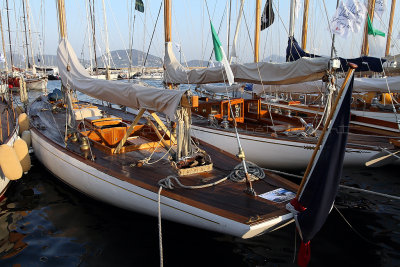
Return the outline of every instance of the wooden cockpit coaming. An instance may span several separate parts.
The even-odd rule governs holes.
[[[162,158],[168,150],[160,145],[157,149],[127,151],[123,153],[111,155],[91,143],[91,149],[94,156],[94,162],[87,156],[87,152],[80,151],[80,142],[73,142],[69,139],[66,146],[64,145],[65,113],[52,113],[46,101],[36,101],[31,105],[30,112],[32,127],[32,131],[46,142],[51,144],[56,149],[94,168],[115,178],[157,193],[159,189],[158,181],[170,175],[177,176],[167,157]],[[236,221],[245,224],[252,225],[286,214],[284,207],[285,203],[276,203],[257,197],[250,196],[243,192],[246,184],[227,181],[212,187],[196,190],[177,188],[170,190],[164,189],[161,195],[175,200]],[[212,159],[214,166],[213,171],[181,177],[181,182],[187,185],[199,185],[215,181],[228,175],[240,161],[232,155],[217,148],[199,141],[199,147],[208,153]],[[253,183],[254,189],[260,194],[282,187],[295,192],[297,189],[297,185],[271,173],[267,172],[268,182],[259,180]],[[99,107],[126,121],[128,115],[121,111],[104,107]],[[135,163],[150,156],[153,151],[153,158],[149,161],[153,164],[140,167]],[[137,127],[135,134],[143,130],[146,126]],[[56,127],[49,127],[51,125]]]

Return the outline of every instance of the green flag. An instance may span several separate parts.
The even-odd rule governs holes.
[[[211,26],[212,36],[215,54],[215,60],[221,62],[225,69],[226,77],[230,86],[234,83],[234,76],[231,69],[230,65],[225,54],[218,36],[213,26],[211,20],[210,22]]]
[[[378,35],[384,37],[385,37],[385,33],[377,29],[374,29],[372,25],[372,23],[368,14],[368,35],[372,35],[374,36]]]
[[[210,20],[212,34],[213,44],[214,45],[215,57],[216,61],[221,61],[223,57],[221,49],[221,43],[217,34],[215,30],[211,21]]]
[[[138,11],[143,13],[144,11],[144,5],[142,0],[136,0],[135,3],[135,9]]]

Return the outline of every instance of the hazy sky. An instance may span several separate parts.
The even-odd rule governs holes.
[[[206,9],[205,0],[172,0],[172,38],[174,42],[182,45],[182,61],[196,59],[208,60],[212,49],[210,32],[209,17]],[[44,45],[44,54],[51,54],[55,56],[59,37],[56,5],[55,0],[30,0],[32,36],[35,53]],[[326,55],[330,55],[331,41],[329,34],[327,16],[331,20],[336,8],[336,0],[325,0],[327,14],[322,0],[310,0],[307,49],[311,52]],[[129,37],[132,32],[129,22],[134,18],[130,9],[132,0],[104,0],[106,11],[110,50],[127,49],[129,44]],[[284,56],[287,43],[289,16],[289,0],[274,0],[275,23],[267,29],[261,32],[259,53],[261,59],[273,54]],[[68,38],[79,57],[89,58],[88,41],[88,22],[86,8],[88,0],[65,0]],[[133,31],[133,48],[140,50],[147,51],[157,16],[162,0],[143,0],[145,7],[145,13],[135,12],[136,16]],[[253,62],[253,51],[255,4],[255,0],[246,0],[237,45],[238,56],[240,62]],[[23,25],[22,0],[9,0],[10,19],[13,49],[22,54],[24,39]],[[228,0],[206,0],[214,27],[218,30],[222,26],[219,35],[227,53],[227,23],[226,9]],[[346,39],[337,36],[336,48],[339,56],[348,57],[359,57],[362,38],[361,33],[351,35]],[[104,24],[102,6],[102,0],[91,0],[95,5],[97,57],[105,52]],[[149,53],[162,57],[164,52],[163,7],[162,7],[151,48]],[[397,6],[393,29],[392,54],[400,53],[400,40],[396,38],[400,30],[400,5]],[[239,0],[232,0],[231,15],[230,44],[232,44],[240,2]],[[381,21],[374,21],[374,27],[386,32],[387,28],[391,1],[387,0],[387,10]],[[1,12],[6,45],[8,42],[6,4],[3,0]],[[295,37],[299,42],[301,38],[303,2],[296,22]],[[261,2],[263,10],[265,0]],[[176,48],[175,53],[180,57]]]

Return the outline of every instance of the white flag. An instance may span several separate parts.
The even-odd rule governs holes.
[[[336,11],[334,16],[331,21],[330,26],[333,33],[339,35],[343,37],[347,37],[349,31],[356,33],[360,30],[364,22],[367,10],[363,3],[362,3],[357,0],[348,0],[345,5],[342,0],[339,5]]]
[[[382,18],[382,14],[386,11],[386,0],[375,0],[375,14],[379,16],[381,18]]]
[[[0,55],[0,62],[3,63],[5,62],[5,58],[3,54],[1,52]]]
[[[181,45],[177,43],[174,43],[179,53],[180,51],[181,53]]]

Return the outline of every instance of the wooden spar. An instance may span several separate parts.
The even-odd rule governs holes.
[[[341,88],[337,96],[332,110],[333,110],[329,115],[327,121],[324,126],[323,130],[319,138],[307,167],[296,195],[296,199],[298,199],[307,179],[308,176],[314,163],[316,156],[324,139],[325,134],[328,128],[331,123],[333,116],[335,112],[334,112],[337,108],[340,100],[342,96],[344,89],[349,81],[350,78],[354,71],[357,67],[357,65],[352,63],[348,63],[348,64],[350,68],[348,72],[347,73]]]
[[[11,65],[11,69],[13,72],[13,66],[14,68],[13,61],[13,57],[11,41],[10,24],[9,15],[8,0],[6,0],[7,17],[8,23],[8,28],[9,44],[9,49]]]
[[[261,2],[260,0],[256,0],[256,6],[255,25],[255,32],[254,51],[254,62],[259,62],[259,44],[261,24]]]
[[[303,23],[302,34],[302,49],[305,50],[306,50],[307,38],[308,20],[309,1],[310,0],[305,0],[304,3]]]
[[[5,46],[4,37],[3,30],[2,17],[0,12],[0,28],[1,32],[2,44],[3,51],[5,62],[4,61],[5,67],[6,72],[8,72],[8,67],[6,53]]]
[[[365,24],[364,34],[364,38],[362,48],[361,55],[368,56],[369,52],[368,33],[368,16],[367,16]],[[368,3],[368,13],[370,17],[371,23],[373,22],[375,5],[375,0],[369,0]]]
[[[66,24],[65,9],[65,5],[64,0],[57,0],[58,9],[59,23],[59,27],[60,39],[63,39],[67,37],[66,28]]]
[[[121,149],[125,143],[130,134],[133,132],[134,128],[138,123],[142,116],[146,110],[143,108],[141,108],[135,119],[127,130],[121,141],[120,141],[118,145],[114,151],[115,154],[119,153]]]
[[[392,0],[391,9],[390,17],[389,22],[388,32],[387,37],[386,48],[385,52],[385,56],[388,56],[390,51],[390,45],[391,41],[392,33],[393,20],[396,3],[396,0]]]
[[[168,129],[160,119],[156,113],[154,112],[150,112],[150,113],[155,120],[162,129],[167,135],[173,143],[177,143],[175,138],[170,132]]]
[[[164,21],[165,39],[165,43],[170,42],[171,42],[171,4],[170,0],[164,0]]]

